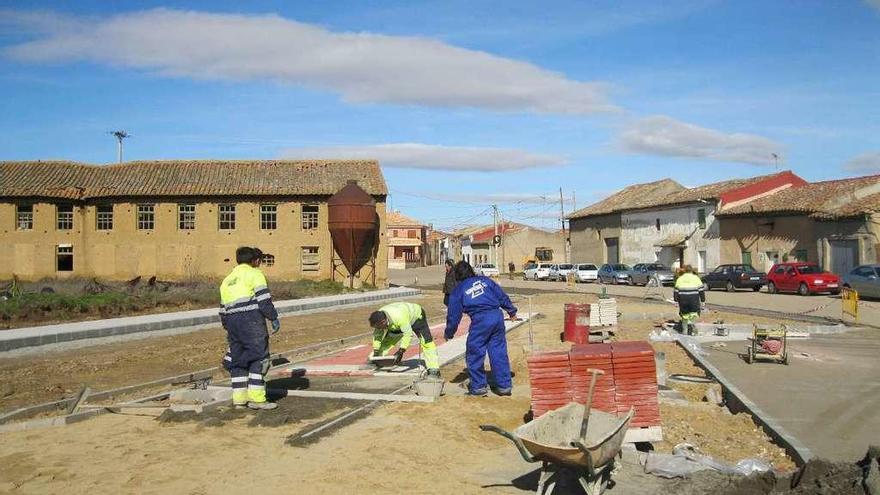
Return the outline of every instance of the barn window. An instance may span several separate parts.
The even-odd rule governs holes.
[[[154,212],[155,208],[153,204],[139,204],[137,207],[137,230],[153,230],[155,222]]]
[[[96,207],[96,230],[113,230],[113,205],[100,205]]]
[[[219,230],[234,230],[236,223],[236,204],[218,204],[218,212]]]
[[[318,228],[318,214],[319,210],[318,205],[302,205],[302,226],[303,230],[312,230]]]
[[[315,272],[319,271],[320,260],[319,255],[319,248],[316,246],[310,246],[306,247],[303,247],[301,257],[302,272]]]
[[[17,230],[32,230],[34,221],[33,205],[17,205],[16,210],[16,226]]]
[[[56,226],[57,230],[72,230],[74,221],[73,205],[69,204],[60,204],[56,206]]]
[[[262,204],[260,207],[260,228],[263,230],[273,230],[277,229],[277,205],[273,204]]]
[[[189,203],[178,204],[178,226],[179,230],[194,230],[195,228],[196,215],[195,204]]]
[[[66,272],[73,271],[73,247],[70,245],[58,245],[56,248],[56,269],[60,272]]]

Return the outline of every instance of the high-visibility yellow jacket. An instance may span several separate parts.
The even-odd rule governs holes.
[[[705,301],[704,283],[697,274],[688,273],[684,273],[676,279],[673,295],[673,300],[679,303],[680,313],[700,313],[700,303]]]
[[[373,343],[373,349],[380,349],[383,337],[387,334],[403,333],[399,345],[400,349],[405,349],[410,345],[413,334],[412,324],[422,317],[424,313],[422,307],[418,304],[407,302],[393,302],[378,309],[386,314],[388,323],[387,329],[378,329],[374,330]]]
[[[224,279],[220,287],[221,309],[220,308],[221,320],[226,326],[226,319],[232,315],[251,312],[266,319],[273,320],[278,318],[277,312],[272,301],[265,277],[260,270],[247,264],[239,264]]]

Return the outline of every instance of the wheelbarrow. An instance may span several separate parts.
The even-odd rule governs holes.
[[[492,425],[481,425],[480,430],[497,433],[511,441],[525,461],[530,463],[543,462],[536,494],[541,495],[552,493],[561,474],[566,471],[572,472],[588,495],[601,495],[610,482],[616,457],[620,452],[628,425],[634,414],[634,408],[621,418],[614,414],[591,409],[592,396],[598,374],[602,374],[601,370],[589,370],[593,373],[586,405],[572,402],[563,407],[545,414],[509,432]]]

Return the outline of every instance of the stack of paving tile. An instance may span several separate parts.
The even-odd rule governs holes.
[[[531,407],[535,418],[547,412],[563,406],[571,402],[573,396],[570,381],[569,353],[564,351],[533,354],[527,358],[531,391]]]
[[[573,401],[586,404],[589,387],[592,375],[587,369],[598,369],[605,373],[598,377],[592,400],[592,407],[602,411],[616,413],[617,411],[612,359],[612,349],[610,344],[574,344],[569,354],[569,361],[571,374],[569,382],[573,392]]]
[[[611,347],[615,392],[615,399],[618,414],[626,414],[631,407],[635,407],[635,415],[629,427],[660,426],[660,420],[654,351],[651,345],[645,341],[612,342]]]
[[[617,307],[616,299],[611,298],[607,299],[599,299],[597,303],[591,304],[590,321],[590,327],[611,326],[616,326],[618,322],[617,317],[618,310]]]

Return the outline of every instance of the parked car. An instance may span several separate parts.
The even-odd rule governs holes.
[[[844,287],[851,288],[857,291],[860,297],[880,298],[880,264],[873,264],[869,265],[862,265],[857,267],[847,274],[844,275],[841,282]]]
[[[482,264],[478,264],[475,268],[475,272],[479,275],[490,277],[497,277],[500,273],[498,269],[494,264],[488,263],[484,263]]]
[[[524,269],[523,274],[523,280],[549,280],[550,272],[551,263],[528,263]]]
[[[595,282],[598,277],[598,267],[594,264],[582,263],[576,265],[574,270],[575,276],[575,282]]]
[[[630,267],[625,264],[603,264],[598,273],[598,278],[601,283],[609,283],[613,284],[630,283]]]
[[[757,270],[749,264],[724,264],[717,267],[712,271],[702,277],[703,281],[709,290],[723,288],[729,292],[733,292],[737,289],[750,289],[756,292],[768,283],[767,275]]]
[[[658,279],[661,285],[673,285],[675,280],[673,272],[669,268],[662,264],[658,263],[641,263],[633,266],[630,272],[630,276],[631,282],[635,285],[647,285],[655,277]]]
[[[568,276],[573,270],[575,265],[568,263],[564,263],[562,264],[555,264],[551,265],[549,277],[550,280],[561,281],[566,281]]]
[[[838,294],[840,290],[840,280],[838,276],[832,273],[821,270],[816,263],[792,262],[774,264],[767,277],[768,281],[767,289],[769,293],[784,292],[796,292],[803,296],[823,292],[834,294]]]

